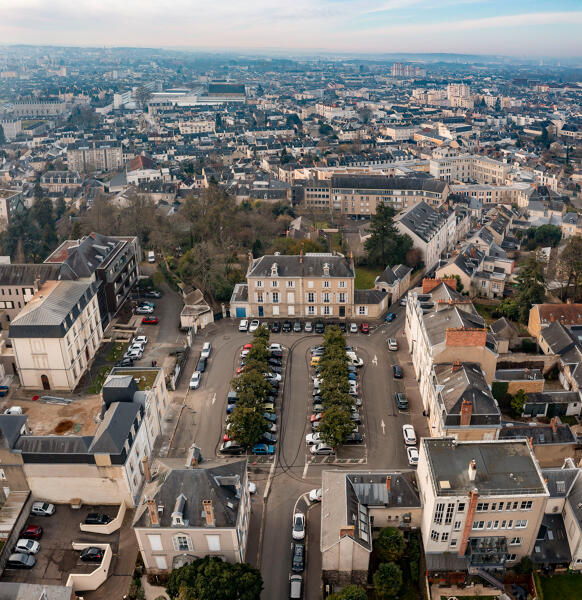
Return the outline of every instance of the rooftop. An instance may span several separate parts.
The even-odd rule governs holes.
[[[131,376],[136,382],[139,391],[146,391],[152,388],[161,369],[156,367],[150,368],[113,368],[110,373],[110,376],[116,375],[117,376]]]
[[[477,487],[481,496],[486,495],[547,494],[547,489],[536,461],[526,440],[500,441],[457,442],[452,438],[423,438],[421,452],[425,452],[435,491],[439,495],[464,495]],[[476,472],[474,480],[469,478],[469,466],[474,459]]]
[[[303,255],[266,255],[253,261],[249,277],[321,277],[337,277],[354,278],[354,271],[350,263],[344,256],[327,253],[307,253]],[[324,269],[329,267],[329,272],[326,276]]]

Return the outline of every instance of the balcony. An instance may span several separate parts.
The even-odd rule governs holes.
[[[508,554],[508,549],[507,538],[503,536],[485,536],[483,537],[473,537],[469,539],[467,550],[467,554],[470,566],[475,567],[494,569],[504,569]]]

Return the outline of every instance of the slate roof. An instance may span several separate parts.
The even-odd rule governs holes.
[[[485,253],[477,248],[474,244],[470,243],[455,257],[454,257],[452,262],[467,275],[471,277],[479,267],[484,259]]]
[[[90,452],[97,453],[120,454],[128,437],[128,434],[140,411],[140,405],[133,402],[118,402],[111,404],[106,412],[102,421],[95,432],[90,448]]]
[[[567,502],[569,503],[573,513],[578,523],[579,528],[582,529],[582,477],[577,477],[567,497]]]
[[[386,295],[385,291],[371,289],[369,290],[354,290],[354,305],[375,304],[380,304]]]
[[[576,439],[568,425],[558,425],[555,433],[550,425],[539,425],[531,426],[525,424],[515,426],[502,428],[499,435],[499,439],[532,438],[533,444],[537,445],[561,443],[575,443]],[[529,397],[535,394],[528,394],[528,403],[532,401]]]
[[[424,325],[431,345],[434,346],[445,342],[447,328],[460,328],[464,327],[468,329],[482,329],[486,327],[485,321],[480,315],[470,313],[462,309],[457,305],[453,305],[452,307],[428,313],[423,318]]]
[[[186,498],[180,502],[182,509],[182,520],[189,525],[181,525],[180,529],[207,527],[202,504],[203,500],[212,500],[217,528],[235,527],[240,501],[241,488],[246,478],[247,460],[240,460],[217,466],[207,466],[203,463],[197,468],[170,469],[166,471],[165,478],[159,475],[146,492],[149,498],[155,499],[157,505],[165,506],[163,512],[159,515],[160,527],[167,528],[172,527],[172,512],[181,494]],[[133,525],[134,528],[151,526],[149,514],[143,503],[138,509]]]
[[[0,286],[33,286],[37,277],[42,285],[46,280],[58,280],[60,277],[60,265],[48,264],[0,264]]]
[[[423,240],[427,242],[443,227],[447,219],[447,214],[442,211],[435,210],[423,201],[410,209],[405,213],[401,214],[398,220],[404,226]]]
[[[67,281],[45,283],[10,324],[9,334],[11,338],[63,337],[79,314],[91,300],[96,292],[96,285],[91,282]]]
[[[0,414],[0,441],[1,439],[0,447],[5,447],[12,448],[20,435],[20,431],[27,420],[27,415],[8,415]]]
[[[279,278],[292,277],[335,278],[350,278],[356,276],[348,260],[342,256],[325,253],[306,253],[302,258],[298,255],[266,255],[253,261],[251,270],[247,277],[256,277],[271,278],[272,266],[276,264]],[[329,265],[329,276],[325,276],[323,268],[325,264]]]
[[[544,468],[542,471],[542,475],[546,480],[548,489],[551,498],[566,497],[570,491],[580,472],[579,468]]]
[[[398,279],[391,267],[387,266],[380,276],[377,278],[376,283],[385,283],[390,285],[394,283]]]
[[[331,179],[331,188],[366,189],[394,190],[397,189],[433,191],[431,192],[441,193],[446,189],[447,183],[438,179],[415,177],[394,177],[379,175],[333,175]]]
[[[545,341],[552,353],[562,355],[572,349],[576,343],[567,328],[558,321],[554,321],[548,326],[542,329],[539,336]]]

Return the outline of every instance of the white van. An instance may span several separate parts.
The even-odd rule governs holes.
[[[155,263],[155,252],[152,250],[151,249],[148,253],[148,263]]]

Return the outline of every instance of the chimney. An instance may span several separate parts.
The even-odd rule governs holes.
[[[213,504],[212,500],[203,500],[202,502],[205,515],[206,525],[208,527],[215,527],[215,520]]]
[[[386,477],[386,489],[388,493],[388,495],[390,495],[391,485],[391,476],[389,475],[387,476]]]
[[[558,425],[557,421],[557,417],[553,417],[550,422],[551,428],[552,428],[552,432],[555,434],[557,433]]]
[[[461,406],[460,417],[460,426],[468,426],[471,424],[472,408],[472,402],[468,400],[464,399]]]
[[[147,508],[149,513],[151,525],[154,527],[159,527],[160,524],[156,502],[154,499],[147,499]]]
[[[145,456],[142,459],[142,463],[144,476],[147,483],[150,483],[152,479],[150,467],[148,458],[149,457]]]
[[[340,538],[342,538],[346,536],[353,537],[354,535],[354,531],[355,529],[353,525],[351,526],[340,527]]]
[[[468,474],[470,481],[474,481],[476,476],[476,463],[474,459],[470,462],[468,470]]]
[[[36,277],[34,281],[33,288],[33,293],[37,293],[41,286],[41,282],[39,277]]]
[[[299,259],[299,263],[302,264],[303,262],[303,248],[300,249]]]
[[[452,367],[452,371],[453,373],[461,369],[461,362],[457,360],[458,361],[454,361]]]
[[[534,447],[533,442],[533,437],[529,437],[528,440],[529,445],[531,450],[533,450]]]
[[[463,557],[465,554],[468,541],[472,528],[473,519],[476,511],[477,504],[479,497],[478,490],[475,488],[469,492],[469,504],[463,532],[459,546],[458,556]]]

